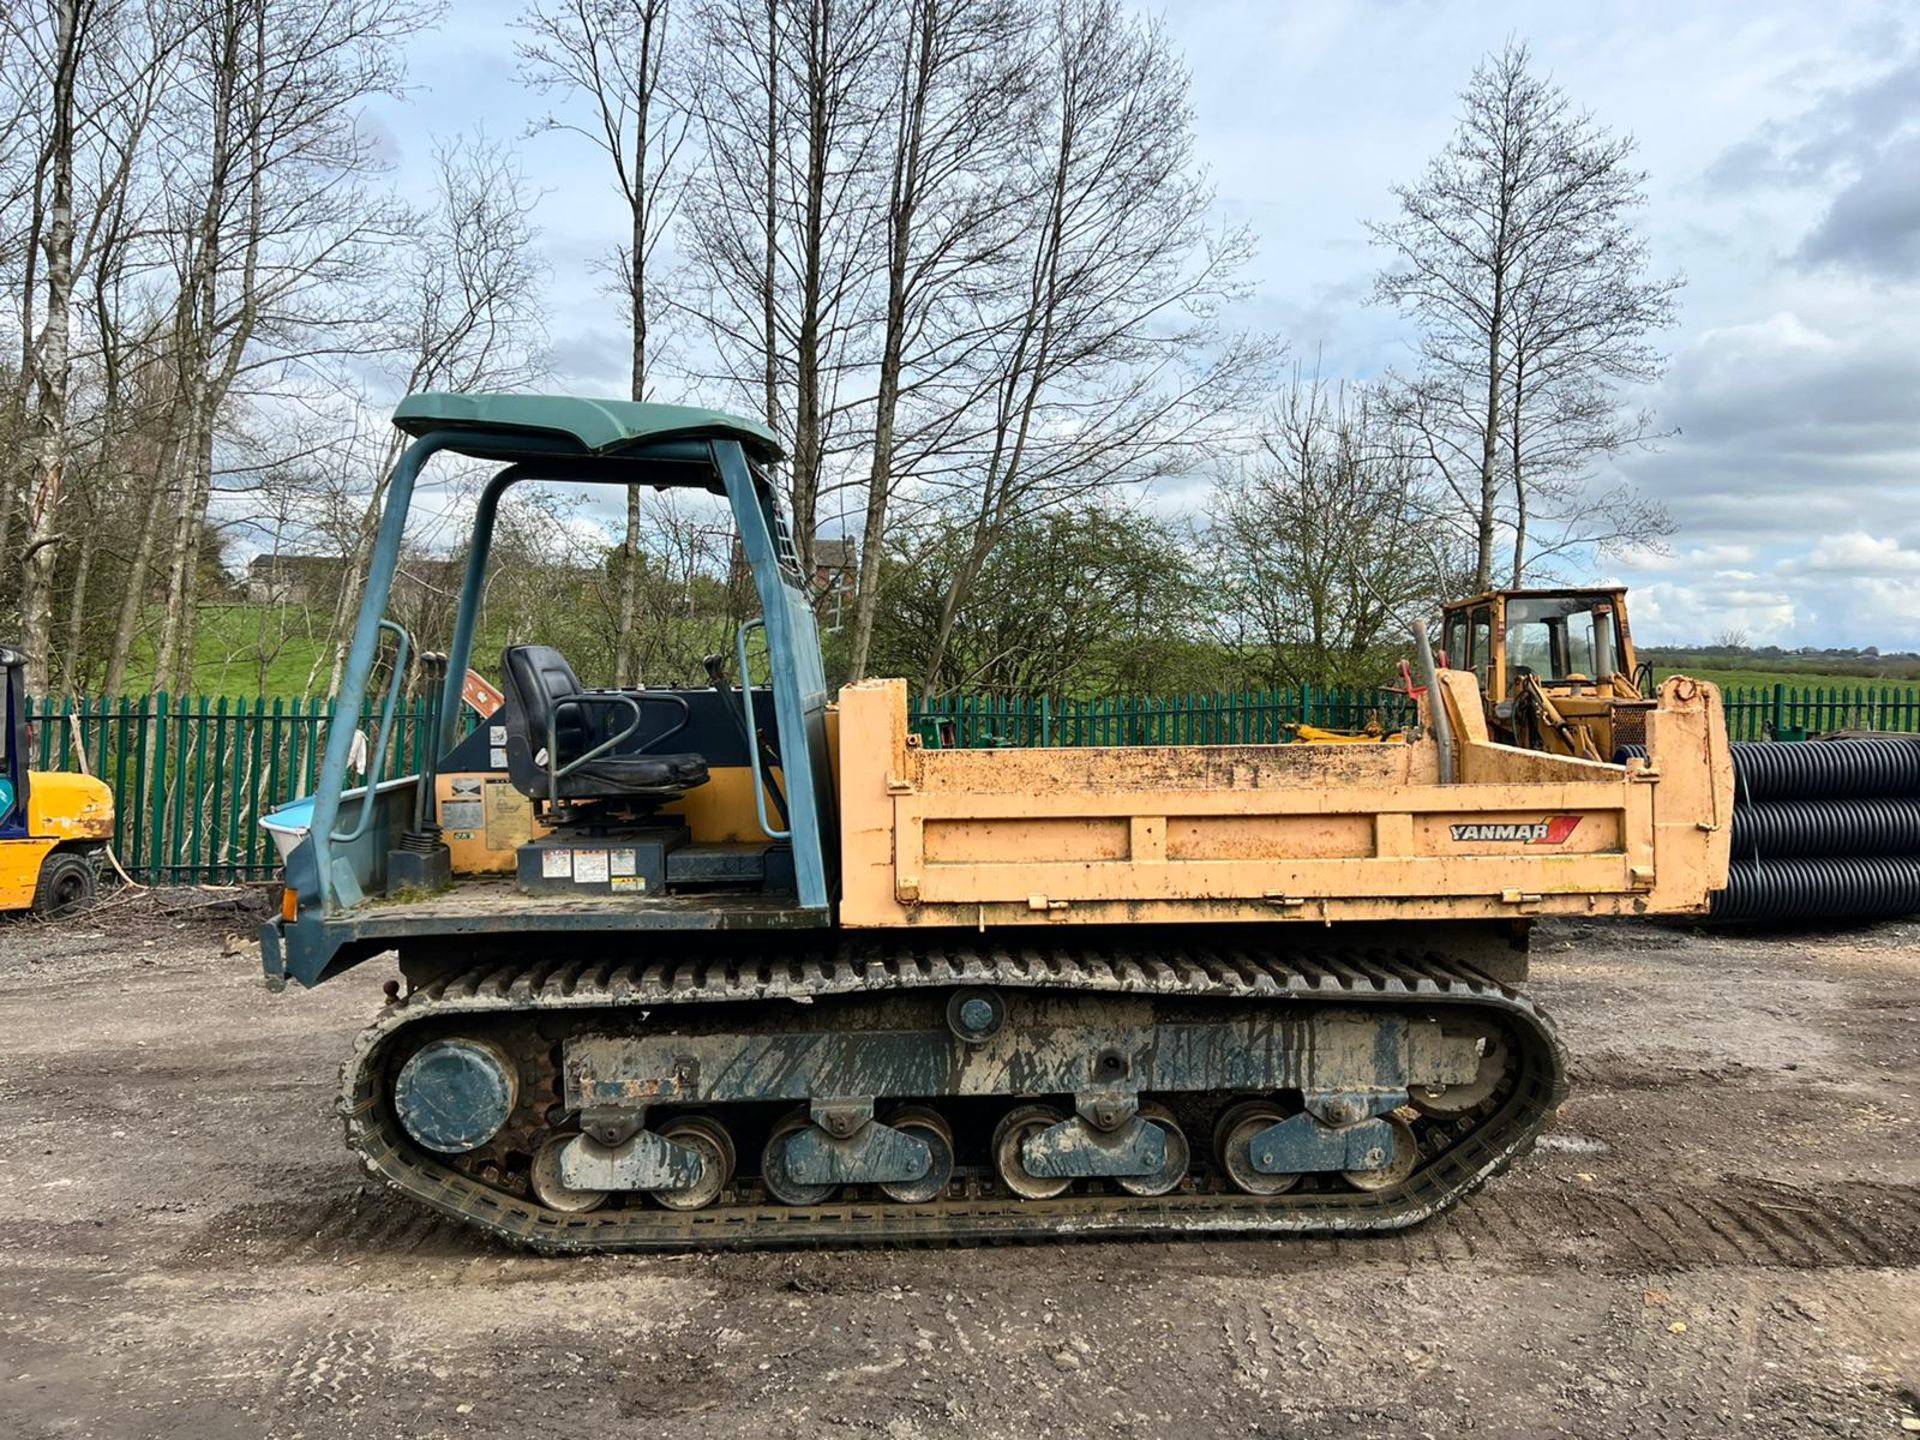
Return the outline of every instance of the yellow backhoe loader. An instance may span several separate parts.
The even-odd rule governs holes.
[[[1645,744],[1647,716],[1659,706],[1651,681],[1651,667],[1637,662],[1630,630],[1625,590],[1616,586],[1578,589],[1511,589],[1485,592],[1443,607],[1442,664],[1473,673],[1484,700],[1488,730],[1496,741],[1575,758],[1610,762],[1621,747]]]

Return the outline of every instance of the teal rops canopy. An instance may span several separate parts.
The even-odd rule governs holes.
[[[511,443],[517,437],[536,435],[570,440],[585,455],[614,456],[659,442],[722,439],[737,440],[756,461],[778,460],[782,452],[775,434],[758,422],[722,412],[697,407],[555,395],[508,393],[462,394],[423,392],[407,396],[394,411],[393,422],[402,431],[416,437],[432,431],[471,431],[473,441],[448,447],[477,458],[508,460],[523,458]]]

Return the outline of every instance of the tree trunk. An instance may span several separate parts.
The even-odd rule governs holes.
[[[648,158],[651,81],[643,82],[648,86],[636,108],[634,162],[629,192],[631,231],[630,235],[629,292],[632,324],[630,398],[642,403],[647,395],[648,331],[646,260],[648,241]],[[626,521],[622,549],[622,571],[619,589],[613,684],[622,689],[641,683],[637,670],[637,624],[643,513],[641,491],[629,486],[626,492]],[[640,61],[643,76],[650,73],[651,20]]]
[[[779,141],[779,0],[767,0],[768,31],[767,44],[767,106],[765,138],[764,249],[762,260],[762,292],[764,419],[768,428],[777,434],[780,423],[776,294],[779,251],[778,216],[778,175],[782,152]]]
[[[909,100],[904,139],[895,168],[890,219],[887,309],[875,413],[875,432],[860,550],[854,622],[848,678],[854,682],[866,678],[873,626],[878,604],[878,581],[893,479],[893,453],[906,325],[908,255],[921,180],[921,151],[931,78],[932,50],[938,18],[928,4],[915,7],[916,29],[909,58]]]
[[[806,177],[803,231],[801,238],[801,289],[796,355],[795,433],[792,468],[792,537],[802,575],[810,581],[814,573],[814,543],[823,460],[821,369],[825,203],[829,142],[826,86],[827,15],[819,0],[812,5],[808,39]]]
[[[175,445],[165,444],[160,451],[142,525],[122,596],[118,620],[104,684],[104,692],[111,695],[122,693],[134,641],[139,630],[153,564],[156,542],[169,490],[168,480],[177,470]]]
[[[1529,514],[1526,471],[1523,464],[1524,386],[1525,364],[1523,355],[1517,347],[1513,362],[1515,375],[1513,400],[1508,418],[1510,479],[1516,503],[1511,586],[1518,589],[1524,582]]]
[[[52,589],[60,536],[57,529],[67,460],[71,298],[73,277],[73,121],[75,76],[79,47],[79,0],[60,0],[56,12],[55,70],[52,88],[51,205],[44,243],[47,266],[47,308],[37,348],[37,453],[34,485],[28,510],[22,595],[22,644],[27,656],[26,680],[29,690],[45,694],[52,632]]]
[[[1474,591],[1479,594],[1492,588],[1493,558],[1497,535],[1497,506],[1500,489],[1498,453],[1501,430],[1502,366],[1502,330],[1504,306],[1504,265],[1496,259],[1491,317],[1487,335],[1487,397],[1482,439],[1480,503],[1478,517],[1478,539]]]

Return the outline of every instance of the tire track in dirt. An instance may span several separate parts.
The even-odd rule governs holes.
[[[1435,1266],[1453,1270],[1498,1266],[1544,1272],[1568,1266],[1617,1273],[1712,1266],[1818,1269],[1920,1265],[1920,1192],[1907,1186],[1854,1183],[1798,1188],[1732,1175],[1716,1188],[1617,1189],[1576,1182],[1484,1191],[1448,1214],[1408,1231],[1382,1236],[1316,1237],[1276,1242],[1215,1239],[1214,1245],[1257,1253],[1263,1268],[1312,1271],[1360,1264],[1416,1271]],[[425,1259],[515,1255],[513,1247],[415,1208],[399,1196],[370,1192],[301,1201],[274,1202],[228,1210],[192,1237],[173,1258],[178,1267],[231,1263]]]

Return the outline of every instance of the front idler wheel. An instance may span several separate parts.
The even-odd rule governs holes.
[[[1432,1087],[1413,1086],[1409,1093],[1410,1104],[1422,1114],[1438,1118],[1452,1118],[1467,1114],[1492,1099],[1506,1077],[1510,1062],[1510,1054],[1502,1037],[1497,1033],[1487,1033],[1482,1039],[1481,1059],[1475,1077],[1470,1081],[1452,1085]]]

